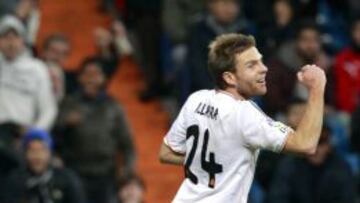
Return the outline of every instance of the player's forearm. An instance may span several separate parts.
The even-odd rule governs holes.
[[[160,157],[160,162],[166,164],[179,165],[183,165],[184,161],[184,156],[182,155],[169,155],[169,154],[165,157]]]
[[[324,98],[324,90],[322,87],[318,87],[310,90],[306,108],[304,115],[300,122],[298,127],[295,133],[297,138],[300,149],[306,153],[315,153],[322,127],[323,120]]]
[[[173,151],[167,146],[163,143],[161,147],[159,155],[159,159],[161,163],[177,165],[183,165],[185,159],[185,155],[180,154]]]

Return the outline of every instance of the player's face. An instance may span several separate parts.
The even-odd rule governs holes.
[[[266,66],[262,63],[262,56],[256,47],[251,47],[245,51],[240,54],[236,56],[236,70],[235,74],[236,82],[235,86],[239,94],[247,98],[255,96],[263,95],[267,92],[265,76],[268,70]]]

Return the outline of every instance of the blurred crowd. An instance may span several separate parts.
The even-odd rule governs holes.
[[[132,55],[132,48],[128,39],[124,25],[119,21],[114,21],[109,28],[98,27],[93,32],[97,53],[83,59],[80,65],[71,72],[65,64],[72,52],[72,43],[66,33],[50,33],[42,43],[42,47],[38,47],[37,37],[41,22],[41,11],[37,0],[0,0],[0,7],[0,161],[0,203],[142,203],[145,187],[144,181],[135,173],[135,163],[136,157],[132,139],[132,133],[121,104],[106,92],[107,86],[121,59]]]
[[[143,103],[158,98],[173,119],[189,94],[200,89],[213,88],[214,84],[207,70],[207,56],[209,42],[219,35],[232,32],[254,35],[265,64],[269,67],[267,78],[268,92],[266,96],[253,99],[267,114],[296,128],[303,113],[308,93],[296,80],[296,73],[304,64],[316,64],[325,70],[328,77],[326,92],[326,112],[324,116],[324,125],[317,153],[308,157],[286,156],[263,151],[260,155],[255,179],[250,196],[250,203],[316,203],[331,202],[350,203],[359,201],[360,163],[360,1],[356,0],[190,0],[98,0],[99,9],[93,12],[102,12],[112,19],[111,26],[96,28],[93,33],[97,51],[96,55],[85,57],[75,71],[67,71],[66,62],[72,51],[72,44],[66,33],[51,33],[38,48],[37,36],[41,22],[41,12],[38,0],[0,0],[0,183],[0,202],[9,203],[142,203],[146,185],[135,172],[136,154],[132,139],[132,133],[121,105],[106,90],[108,84],[122,60],[130,58],[138,64],[144,75],[145,88],[138,96]]]

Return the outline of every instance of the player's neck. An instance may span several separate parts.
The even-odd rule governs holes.
[[[227,88],[223,90],[219,89],[217,90],[232,97],[236,100],[246,100],[246,99],[243,95],[239,94],[239,93],[236,89],[232,88]]]

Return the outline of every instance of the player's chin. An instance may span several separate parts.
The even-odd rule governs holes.
[[[255,93],[256,91],[256,96],[261,96],[266,94],[267,93],[267,89],[266,86],[260,86],[262,87],[257,87]]]

